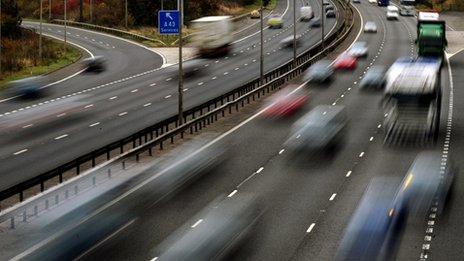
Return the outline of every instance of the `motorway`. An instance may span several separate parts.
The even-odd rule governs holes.
[[[464,52],[459,53],[449,59],[452,74],[447,63],[442,70],[443,97],[440,138],[436,144],[424,147],[407,147],[387,146],[383,144],[382,124],[384,116],[380,106],[382,94],[374,92],[361,92],[358,88],[358,83],[368,68],[373,65],[389,66],[399,57],[417,55],[414,44],[416,23],[414,17],[400,17],[400,21],[385,21],[385,9],[372,5],[363,0],[361,4],[355,4],[361,15],[363,22],[375,21],[380,29],[377,34],[359,34],[359,41],[367,41],[369,48],[369,57],[360,60],[354,72],[337,72],[335,79],[328,87],[311,86],[300,89],[309,94],[310,102],[298,116],[279,122],[269,122],[256,114],[225,135],[222,142],[229,145],[231,151],[229,159],[217,169],[166,201],[156,204],[156,184],[149,184],[111,207],[106,213],[84,224],[89,231],[106,217],[129,212],[137,213],[135,218],[131,217],[118,231],[99,243],[90,243],[91,250],[80,256],[80,260],[151,260],[151,250],[218,196],[225,195],[233,196],[242,193],[259,194],[267,207],[254,234],[231,256],[230,260],[332,260],[345,229],[369,181],[376,176],[403,177],[417,154],[424,150],[437,150],[451,158],[463,154],[462,126],[463,116],[456,112],[464,110],[463,105],[455,101],[464,99],[464,92],[457,87],[464,83]],[[456,182],[453,195],[442,218],[429,217],[422,222],[410,221],[400,240],[401,244],[396,256],[396,260],[461,260],[464,208],[458,199],[464,196],[464,184]],[[286,139],[291,125],[301,114],[320,104],[344,105],[348,111],[350,122],[346,141],[333,157],[308,160],[297,160],[289,155],[282,145]],[[457,161],[459,167],[463,168],[463,163]],[[458,174],[457,181],[463,180]]]
[[[192,222],[191,217],[219,195],[234,195],[238,193],[255,193],[263,197],[268,208],[256,231],[230,259],[235,260],[332,260],[347,224],[370,179],[377,176],[388,176],[403,177],[418,152],[425,150],[441,150],[446,140],[448,116],[449,95],[451,88],[447,67],[442,71],[442,85],[444,89],[444,103],[442,113],[442,132],[436,146],[426,147],[391,147],[383,145],[382,124],[384,116],[380,107],[381,94],[359,92],[357,83],[368,67],[374,65],[389,65],[401,56],[415,56],[415,18],[401,17],[399,22],[385,20],[385,8],[370,5],[365,1],[357,6],[364,21],[374,20],[380,28],[376,35],[360,35],[359,40],[367,41],[370,49],[369,56],[358,64],[358,68],[352,73],[340,73],[328,88],[311,87],[305,90],[310,96],[311,103],[305,111],[319,104],[331,104],[344,105],[348,109],[350,121],[349,130],[344,146],[331,158],[318,159],[314,162],[298,161],[288,155],[282,145],[295,118],[278,124],[267,122],[259,117],[253,117],[224,139],[231,147],[232,152],[229,161],[214,172],[204,177],[166,203],[148,207],[144,205],[138,206],[141,215],[123,229],[82,257],[86,260],[96,260],[104,258],[119,260],[150,260],[150,250],[185,222]],[[462,216],[462,208],[455,199],[450,205],[450,216],[457,209],[451,226],[447,226],[441,231],[439,226],[436,240],[437,250],[431,254],[422,251],[423,244],[431,244],[425,239],[427,224],[430,228],[430,219],[424,222],[410,221],[402,237],[400,248],[396,254],[396,260],[416,260],[431,257],[435,260],[458,260],[462,258],[461,239],[456,231]],[[459,183],[457,192],[462,196],[463,188]],[[451,157],[460,151],[451,150]],[[462,63],[455,66],[462,68]],[[451,234],[456,236],[446,237]]]
[[[74,78],[78,87],[72,87],[68,93],[60,97],[51,97],[39,103],[21,107],[17,104],[7,106],[9,111],[1,110],[0,117],[6,114],[10,117],[19,111],[32,109],[74,96],[81,96],[88,105],[85,112],[75,115],[65,115],[58,121],[36,126],[28,124],[17,130],[3,132],[0,151],[1,174],[3,179],[0,189],[4,189],[72,160],[84,154],[130,135],[161,120],[177,114],[177,93],[176,66],[161,69],[143,70],[134,75],[107,82],[101,81],[81,84],[80,78]],[[253,35],[235,43],[233,52],[228,57],[201,61],[199,66],[204,73],[186,80],[184,87],[184,104],[187,109],[211,99],[257,77],[259,73],[259,34],[250,34]],[[279,1],[275,11],[284,14],[284,29],[265,30],[265,71],[268,71],[292,59],[292,51],[280,49],[279,42],[284,38],[292,35],[292,1]],[[320,29],[310,30],[306,23],[298,23],[297,30],[303,37],[298,54],[320,41]],[[334,28],[337,19],[328,19],[325,28],[326,35]],[[130,57],[132,63],[143,63],[146,59]],[[319,15],[320,5],[315,1],[310,1],[315,7],[316,15]],[[248,32],[256,32],[256,28],[248,28]],[[99,75],[88,75],[93,79],[98,79]],[[71,36],[77,34],[71,28]],[[31,162],[35,162],[33,168],[29,167]],[[303,3],[297,0],[298,7]],[[97,46],[100,40],[96,40]]]

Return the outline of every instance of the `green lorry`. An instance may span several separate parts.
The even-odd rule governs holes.
[[[416,41],[418,48],[418,56],[427,57],[443,57],[444,53],[447,43],[445,29],[445,21],[439,20],[439,14],[431,12],[419,12],[417,27],[417,37]]]

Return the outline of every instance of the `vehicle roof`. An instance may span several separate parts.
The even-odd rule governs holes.
[[[439,20],[439,14],[435,12],[419,12],[418,19],[418,20],[425,21],[435,21]]]
[[[398,8],[396,6],[390,5],[387,7],[388,12],[389,11],[398,11]]]
[[[435,92],[435,83],[437,79],[437,73],[439,69],[439,65],[434,63],[420,62],[416,62],[408,65],[404,67],[398,75],[392,79],[389,79],[386,87],[385,92],[391,94],[427,94]]]
[[[318,123],[316,124],[327,122],[333,118],[341,113],[344,113],[346,107],[337,105],[336,106],[326,105],[319,105],[314,108],[300,119],[298,122],[303,125],[305,125],[313,123]]]
[[[191,21],[194,22],[210,22],[226,20],[231,18],[231,16],[207,16]]]

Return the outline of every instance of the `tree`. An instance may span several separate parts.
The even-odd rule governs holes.
[[[2,10],[1,16],[2,36],[9,38],[14,38],[19,37],[21,33],[20,26],[22,20],[19,14],[18,4],[17,6],[16,0],[1,0]]]

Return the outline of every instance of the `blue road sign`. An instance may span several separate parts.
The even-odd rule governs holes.
[[[179,10],[160,10],[158,14],[158,22],[159,34],[166,35],[175,35],[179,34],[180,20]]]

